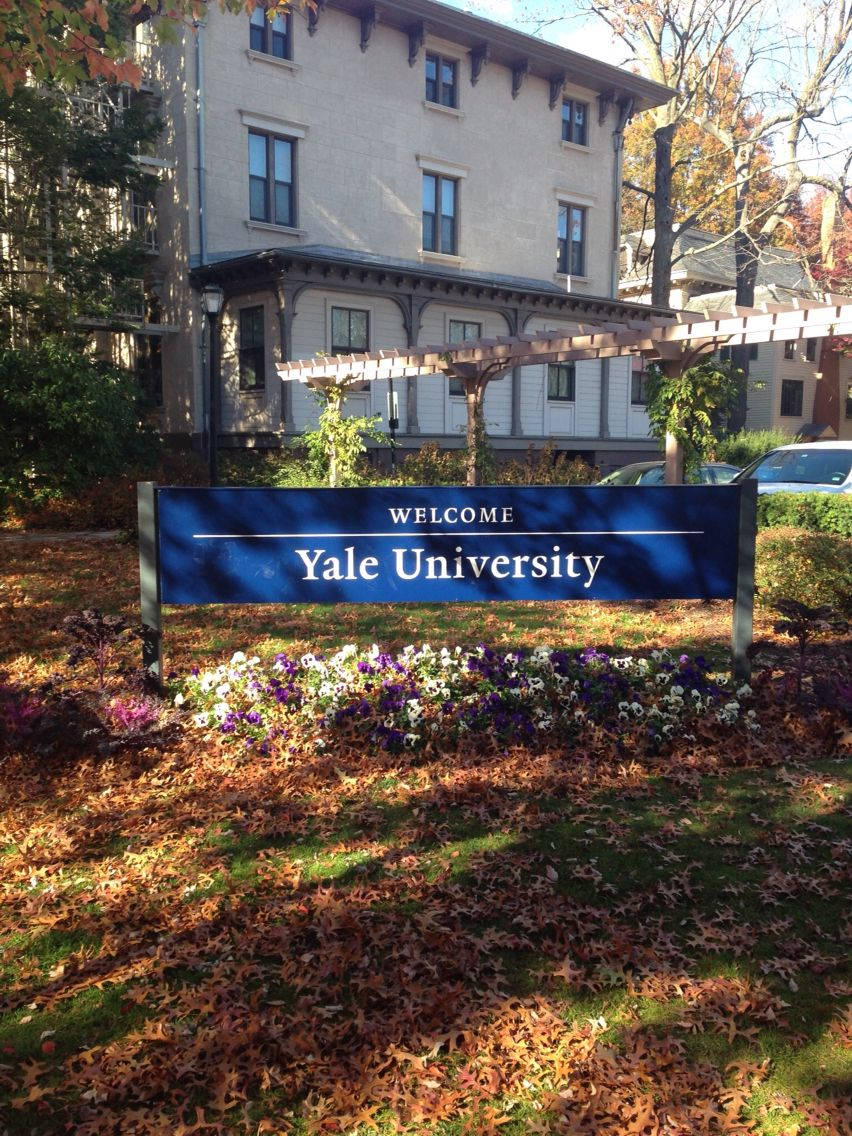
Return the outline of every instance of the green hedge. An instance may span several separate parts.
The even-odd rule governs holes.
[[[755,430],[744,429],[717,442],[714,448],[714,455],[717,460],[744,467],[752,461],[763,456],[767,452],[780,446],[790,444],[795,440],[793,435],[782,429]]]
[[[758,604],[771,607],[781,599],[792,599],[813,607],[827,604],[847,616],[852,614],[852,540],[830,533],[787,527],[766,529],[757,535],[755,578]]]
[[[795,493],[791,492],[759,495],[757,505],[757,523],[759,530],[784,526],[831,533],[845,537],[852,537],[852,496],[820,492]]]

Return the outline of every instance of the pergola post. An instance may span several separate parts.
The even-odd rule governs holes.
[[[667,431],[665,439],[665,485],[682,485],[684,478],[684,453],[682,443],[671,433]]]
[[[483,398],[485,382],[482,375],[468,375],[463,378],[465,393],[467,418],[466,427],[467,458],[466,463],[466,485],[471,486],[479,485],[479,447],[483,431],[481,419]]]

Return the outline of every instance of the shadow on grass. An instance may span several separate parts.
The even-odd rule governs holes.
[[[642,1115],[701,1131],[708,1111],[732,1121],[760,1093],[750,1080],[732,1106],[727,1063],[773,1061],[778,1091],[811,1096],[819,1080],[827,1093],[839,1087],[843,1068],[828,1033],[840,1002],[842,953],[834,942],[841,880],[836,854],[847,816],[830,784],[836,765],[786,775],[746,770],[711,779],[674,767],[669,778],[650,780],[641,768],[601,771],[562,750],[537,755],[460,753],[455,762],[314,758],[293,769],[223,768],[217,785],[212,764],[184,777],[166,762],[148,778],[149,801],[135,810],[92,791],[87,816],[64,834],[63,852],[31,846],[29,860],[90,873],[99,904],[84,917],[71,903],[52,929],[17,951],[43,968],[8,983],[4,1040],[16,1057],[2,1079],[20,1106],[28,1083],[47,1091],[11,1112],[10,1132],[110,1131],[142,1104],[152,1125],[229,1118],[234,1131],[253,1131],[265,1116],[298,1132],[326,1119],[348,1129],[403,1120],[448,1135],[460,1116],[484,1133],[499,1120],[502,1131],[556,1130],[569,1119],[601,1134]],[[65,974],[49,977],[47,935],[77,934]],[[34,1040],[83,1000],[83,1025],[67,1017],[54,1053],[41,1055]],[[52,912],[53,898],[40,890],[21,910]],[[38,1059],[44,1073],[36,1075],[20,1058]]]

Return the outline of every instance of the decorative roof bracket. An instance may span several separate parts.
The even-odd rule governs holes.
[[[318,28],[319,20],[321,14],[325,7],[326,0],[313,0],[313,3],[307,5],[307,29],[310,36],[315,35]]]
[[[561,71],[553,74],[549,80],[549,106],[551,110],[555,109],[561,97],[562,91],[567,78],[566,71]]]
[[[408,61],[410,66],[414,68],[425,41],[425,26],[422,21],[408,27],[407,30],[409,50],[408,51]]]
[[[470,77],[471,85],[475,86],[480,76],[483,66],[490,61],[490,46],[486,41],[472,48],[469,52],[471,67]]]
[[[512,98],[517,99],[524,81],[529,71],[529,60],[525,58],[518,61],[512,65]]]
[[[371,36],[373,30],[376,24],[376,11],[375,6],[371,5],[362,11],[360,18],[360,48],[362,52],[366,52]]]
[[[603,124],[608,114],[610,107],[615,100],[615,91],[611,89],[599,93],[598,98],[598,119],[599,125]]]

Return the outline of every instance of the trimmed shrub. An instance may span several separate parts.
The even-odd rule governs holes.
[[[497,478],[499,485],[590,485],[600,478],[600,471],[579,458],[571,458],[563,451],[557,451],[552,441],[547,441],[539,451],[531,445],[523,460],[511,460],[499,468]]]
[[[453,450],[443,450],[435,443],[425,443],[417,453],[409,454],[399,463],[394,483],[402,485],[426,485],[439,486],[464,485],[466,478],[466,453],[465,449]]]
[[[305,447],[294,445],[271,451],[242,450],[220,453],[221,484],[226,485],[261,488],[309,488],[323,485],[311,468]]]
[[[852,613],[852,540],[835,534],[790,527],[766,529],[757,535],[755,580],[757,591],[757,601],[763,606],[772,607],[782,600],[794,600],[812,607],[827,605],[848,616]]]
[[[754,430],[742,429],[738,433],[731,435],[716,443],[714,450],[716,460],[743,467],[772,449],[792,443],[794,439],[792,435],[781,429],[771,430]]]
[[[785,526],[833,533],[845,537],[852,537],[852,496],[820,492],[796,493],[760,494],[757,503],[757,523],[759,529]]]

